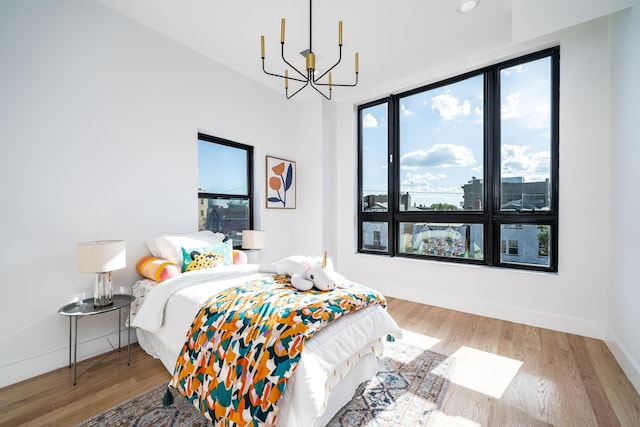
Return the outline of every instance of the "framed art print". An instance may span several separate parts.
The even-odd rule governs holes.
[[[296,209],[296,162],[269,156],[266,156],[266,208]]]

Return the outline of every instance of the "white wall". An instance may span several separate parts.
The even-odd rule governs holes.
[[[295,110],[284,97],[217,64],[96,3],[79,0],[62,0],[54,2],[0,2],[0,269],[2,296],[0,303],[0,387],[68,364],[68,319],[58,315],[56,310],[78,294],[92,295],[92,275],[76,272],[76,242],[100,239],[126,239],[128,268],[115,272],[115,287],[129,287],[138,277],[134,263],[145,253],[144,240],[160,232],[188,232],[197,229],[197,131],[255,146],[257,225],[267,230],[286,230],[292,217],[268,212],[264,209],[264,154],[271,153],[287,157],[295,156],[297,130],[287,125]],[[118,317],[115,313],[80,319],[79,359],[109,350],[108,335],[113,343]],[[282,256],[289,249],[277,239],[269,238],[269,247],[260,254],[266,258]]]
[[[95,239],[126,239],[128,268],[115,273],[116,286],[129,286],[136,280],[135,261],[146,252],[143,240],[159,232],[185,232],[196,229],[196,133],[200,131],[255,146],[257,226],[268,231],[268,247],[260,253],[259,261],[272,261],[292,253],[317,253],[327,248],[342,273],[392,296],[599,338],[607,337],[630,378],[637,378],[640,343],[633,328],[638,323],[638,291],[633,251],[638,238],[634,192],[638,107],[628,93],[638,93],[638,59],[633,41],[638,41],[638,0],[634,9],[620,13],[610,26],[604,18],[539,39],[496,49],[410,77],[359,97],[330,105],[318,98],[292,102],[100,5],[80,0],[60,0],[56,2],[0,2],[0,267],[2,294],[0,301],[0,387],[67,364],[68,321],[55,311],[76,294],[92,294],[92,276],[76,272],[75,243]],[[420,85],[559,43],[561,47],[560,273],[541,274],[356,254],[356,137],[354,104]],[[264,156],[270,154],[298,162],[297,210],[264,209]],[[107,350],[116,325],[116,315],[81,319],[80,358]],[[610,54],[613,72],[613,105],[611,101]]]
[[[621,10],[632,6],[634,0],[591,0],[586,2],[582,0],[537,0],[533,2],[528,0],[511,0],[513,29],[513,41],[523,41],[571,27]]]
[[[607,19],[600,19],[544,38],[495,50],[457,64],[442,67],[405,84],[411,87],[436,81],[458,72],[557,44],[561,46],[560,118],[560,202],[559,273],[549,274],[361,254],[357,254],[354,232],[357,217],[355,191],[357,179],[354,169],[357,158],[353,102],[340,103],[337,117],[337,147],[339,160],[336,170],[339,193],[336,199],[337,209],[346,214],[339,216],[337,235],[340,271],[349,277],[372,286],[387,295],[478,314],[595,337],[603,337],[606,318],[604,304],[610,279],[610,260],[608,254],[611,246],[609,193],[610,187],[609,84]],[[405,89],[399,85],[394,93]],[[378,98],[388,94],[379,93]]]
[[[337,242],[334,236],[336,231],[338,218],[343,214],[336,209],[335,197],[338,193],[340,184],[337,179],[337,174],[333,172],[337,162],[336,126],[337,112],[336,103],[323,101],[323,110],[322,114],[323,122],[323,139],[322,143],[323,151],[322,163],[324,189],[323,187],[323,239],[322,250],[327,251],[330,258],[336,261],[334,267],[339,268],[337,264],[338,256],[338,249]]]
[[[297,219],[297,228],[294,233],[284,229],[283,238],[289,241],[296,248],[290,253],[296,253],[308,255],[317,255],[321,253],[323,242],[322,212],[323,202],[323,152],[322,105],[321,96],[315,96],[296,102],[297,146],[298,185],[297,200],[297,206],[294,218]]]
[[[637,45],[640,40],[640,0],[636,0],[632,9],[616,15],[612,20],[611,56],[612,72],[612,108],[611,113],[613,144],[612,157],[612,179],[611,188],[612,222],[611,233],[613,240],[611,255],[611,284],[607,308],[607,321],[608,327],[606,337],[611,349],[635,387],[640,393],[640,342],[638,330],[640,323],[640,289],[638,261],[635,256],[640,240],[640,225],[637,214],[640,210],[638,163],[640,165],[640,106],[637,101],[640,96],[640,50]]]

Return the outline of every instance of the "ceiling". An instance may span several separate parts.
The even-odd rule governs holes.
[[[406,81],[425,72],[511,43],[512,37],[511,0],[483,0],[472,13],[463,14],[457,11],[459,0],[317,0],[313,4],[313,49],[317,56],[316,66],[323,70],[338,59],[338,21],[343,20],[343,61],[333,72],[333,83],[351,83],[354,78],[354,53],[359,51],[360,63],[359,85],[355,88],[338,88],[333,91],[334,98],[339,99],[344,91],[356,91],[363,94],[370,93],[377,88],[403,89]],[[285,66],[280,57],[280,21],[284,16],[286,23],[285,57],[300,69],[304,69],[304,58],[298,54],[309,47],[309,3],[301,0],[246,0],[226,1],[204,0],[97,0],[103,4],[144,25],[280,93],[284,93],[283,81],[262,73],[260,54],[260,36],[265,35],[266,67],[268,71],[283,74]],[[314,92],[308,88],[293,99],[303,99]]]

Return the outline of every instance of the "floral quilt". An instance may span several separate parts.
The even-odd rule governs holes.
[[[203,413],[216,426],[261,426],[274,425],[278,414],[278,402],[298,364],[305,342],[324,326],[346,314],[374,304],[387,305],[384,297],[371,289],[353,284],[344,289],[336,289],[328,292],[312,291],[301,292],[292,287],[282,275],[253,281],[226,290],[212,297],[200,310],[187,335],[185,343],[177,360],[171,384]]]

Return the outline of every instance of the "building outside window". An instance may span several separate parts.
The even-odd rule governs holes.
[[[209,230],[222,233],[229,239],[233,240],[234,247],[241,247],[242,230],[253,229],[253,148],[254,147],[199,133],[198,139],[198,230]]]
[[[363,105],[358,108],[359,180],[359,206],[358,251],[365,253],[411,257],[557,272],[558,207],[558,175],[559,48],[551,48]]]

